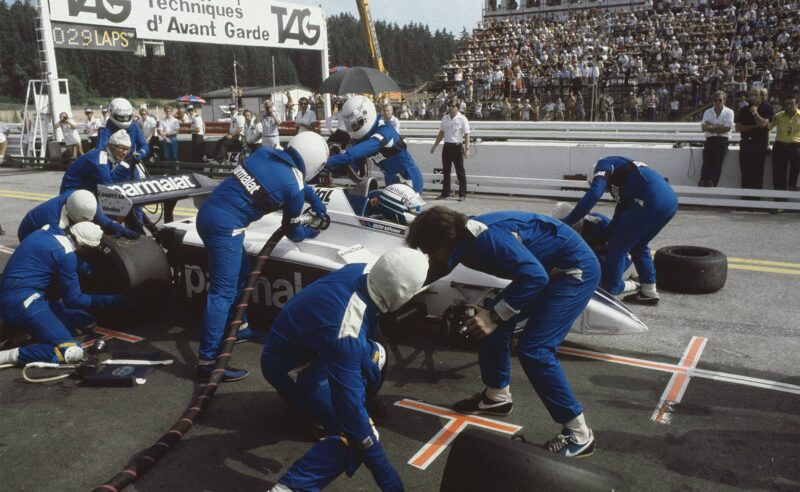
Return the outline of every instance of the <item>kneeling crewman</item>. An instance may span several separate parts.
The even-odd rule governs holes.
[[[510,342],[516,323],[527,320],[517,346],[520,362],[529,380],[553,419],[563,427],[560,434],[544,445],[549,451],[569,457],[589,456],[594,451],[594,435],[585,422],[582,406],[575,397],[557,358],[557,349],[568,333],[573,323],[588,304],[600,280],[600,268],[595,254],[574,230],[552,217],[524,212],[495,212],[471,218],[444,207],[434,207],[423,212],[412,222],[407,235],[407,244],[428,254],[434,276],[447,274],[460,263],[470,268],[511,281],[486,307],[474,306],[477,314],[465,322],[468,334],[482,339],[479,351],[479,364],[485,389],[474,397],[457,402],[453,408],[458,412],[472,414],[509,415],[513,407],[510,389]]]
[[[402,482],[389,461],[368,416],[365,401],[368,391],[376,391],[381,382],[380,370],[385,357],[382,347],[371,340],[381,314],[395,311],[408,302],[423,286],[428,270],[428,261],[423,253],[407,248],[396,248],[382,255],[368,272],[365,264],[350,264],[316,281],[291,299],[282,310],[273,324],[263,350],[261,363],[263,375],[290,405],[313,415],[328,434],[282,476],[273,491],[305,490],[320,490],[345,471],[350,477],[363,462],[368,467],[381,490],[403,490]],[[292,369],[311,364],[295,381],[289,374]]]
[[[138,233],[114,221],[104,214],[99,206],[95,197],[92,193],[86,190],[78,189],[79,190],[68,191],[39,205],[27,213],[21,222],[18,231],[18,236],[20,243],[34,231],[46,225],[63,230],[76,223],[84,221],[92,221],[96,223],[108,234],[120,235],[130,239],[135,239],[139,237]]]
[[[77,272],[78,258],[99,245],[102,237],[102,229],[95,224],[85,221],[69,227],[66,232],[46,226],[30,234],[13,253],[0,279],[0,314],[5,322],[25,330],[38,343],[0,352],[0,364],[9,363],[27,364],[34,361],[75,363],[80,361],[83,352],[74,339],[74,335],[91,322],[91,315],[81,310],[89,308],[111,308],[125,306],[129,298],[117,295],[89,295],[81,292]],[[55,291],[61,299],[52,297]]]

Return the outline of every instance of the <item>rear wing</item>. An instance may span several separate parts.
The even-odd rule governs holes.
[[[150,177],[146,179],[114,183],[110,185],[98,185],[98,202],[104,213],[108,215],[121,216],[127,215],[132,207],[171,200],[181,199],[209,194],[220,182],[203,175],[194,173]]]

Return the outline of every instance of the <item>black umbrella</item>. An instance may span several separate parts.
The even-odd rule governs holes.
[[[375,69],[367,67],[353,67],[336,72],[324,80],[319,88],[319,93],[329,93],[339,95],[344,95],[350,93],[369,93],[377,95],[382,92],[399,92],[401,88],[389,76]]]

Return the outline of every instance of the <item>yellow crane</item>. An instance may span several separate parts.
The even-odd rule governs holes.
[[[357,5],[361,19],[362,27],[370,52],[374,68],[384,73],[387,73],[383,61],[376,33],[374,25],[371,19],[369,8],[369,0],[356,0]]]

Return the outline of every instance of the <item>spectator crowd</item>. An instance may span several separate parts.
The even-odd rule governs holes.
[[[447,99],[454,95],[467,102],[466,113],[474,119],[559,120],[634,120],[664,121],[681,119],[708,106],[715,91],[723,90],[733,104],[742,99],[750,87],[764,88],[775,94],[792,90],[800,80],[800,24],[798,17],[800,2],[781,0],[720,0],[711,5],[706,1],[690,3],[660,2],[638,10],[618,11],[587,9],[563,12],[554,16],[529,19],[506,19],[481,23],[471,34],[463,38],[459,49],[428,88],[436,97],[409,106],[407,117],[419,119],[438,119],[446,112]]]

